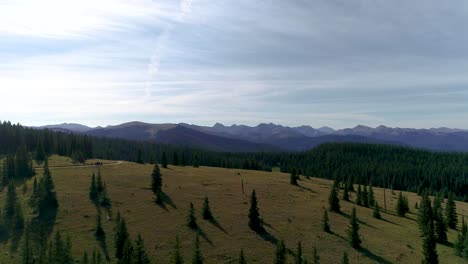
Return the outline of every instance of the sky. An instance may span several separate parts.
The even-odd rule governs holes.
[[[259,123],[276,123],[290,126],[303,125],[343,128],[358,125],[426,128],[439,127],[468,128],[468,4],[467,0],[393,0],[228,0],[76,0],[0,0],[0,119],[28,125],[39,125],[72,122],[93,126],[115,124],[136,120],[153,123],[191,123],[210,126],[215,123],[255,125]]]

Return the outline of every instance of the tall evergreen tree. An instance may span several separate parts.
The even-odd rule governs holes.
[[[148,255],[147,255],[143,240],[140,233],[139,233],[136,240],[135,239],[134,258],[132,264],[149,264],[150,262]]]
[[[445,212],[445,217],[447,226],[452,229],[456,229],[458,222],[457,216],[456,205],[454,201],[454,196],[452,192],[450,192],[446,203]]]
[[[176,238],[174,246],[174,251],[171,264],[183,264],[184,262],[183,257],[181,251],[180,245],[180,241],[178,236],[176,236]]]
[[[212,220],[214,219],[210,208],[209,203],[208,197],[205,196],[203,205],[202,209],[202,213],[203,219],[208,220]]]
[[[43,141],[39,139],[37,143],[37,147],[35,159],[40,165],[47,157],[44,148],[44,146]]]
[[[404,197],[403,198],[402,192],[400,192],[398,198],[396,208],[397,215],[401,217],[405,217],[405,216],[407,212],[407,208]]]
[[[38,203],[39,215],[43,215],[47,210],[54,209],[58,207],[58,202],[56,196],[55,190],[55,186],[48,165],[48,160],[46,159],[44,163],[44,169],[43,176],[39,182]]]
[[[192,259],[192,264],[202,264],[204,263],[204,259],[203,257],[200,249],[199,234],[197,233],[196,235],[194,251]]]
[[[161,164],[163,168],[167,168],[168,164],[168,162],[166,152],[164,152],[162,153]]]
[[[159,203],[161,203],[163,199],[162,186],[162,175],[159,168],[158,164],[155,164],[151,176],[152,181],[151,182],[151,187],[152,191],[156,198],[156,202]]]
[[[278,241],[276,250],[274,264],[286,264],[287,257],[286,253],[286,247],[283,240],[279,240],[281,241]]]
[[[188,211],[187,222],[187,226],[192,229],[194,230],[198,228],[198,226],[196,220],[195,211],[193,203],[190,203],[189,212]]]
[[[7,225],[11,227],[14,222],[14,218],[16,214],[17,195],[15,186],[13,182],[10,182],[8,186],[7,193],[3,210],[3,215],[4,221]]]
[[[27,226],[24,233],[23,243],[22,252],[22,263],[25,264],[32,264],[33,262],[32,250],[31,243],[30,228],[31,227]]]
[[[380,208],[377,202],[374,203],[373,217],[377,219],[381,219]]]
[[[323,231],[329,233],[331,232],[329,223],[329,219],[327,210],[325,209],[323,214],[322,221],[322,227]]]
[[[263,231],[263,227],[262,220],[261,221],[258,205],[258,203],[255,190],[253,190],[251,195],[250,204],[249,215],[248,213],[249,219],[249,226],[253,231],[258,232]]]
[[[102,177],[101,170],[99,169],[98,171],[96,183],[96,189],[98,193],[102,193],[104,189],[104,183]]]
[[[141,149],[138,149],[137,153],[137,157],[136,162],[139,164],[144,164],[143,158],[142,157],[142,153]]]
[[[198,155],[196,153],[193,159],[193,164],[192,164],[194,168],[198,168],[200,165],[200,159]]]
[[[335,212],[339,213],[340,211],[340,206],[339,202],[337,186],[334,183],[332,187],[333,188],[331,188],[328,201],[329,201],[329,210]]]
[[[423,257],[422,264],[437,264],[439,263],[438,256],[436,249],[436,240],[434,236],[434,228],[433,221],[431,220],[426,228],[425,227],[426,231],[424,234],[423,243]]]
[[[369,206],[374,207],[376,202],[375,199],[374,190],[373,192],[373,187],[371,184],[369,187],[368,200],[368,202]]]
[[[295,256],[294,264],[303,264],[304,261],[302,251],[302,247],[300,242],[298,242]]]
[[[434,212],[434,223],[435,237],[437,242],[440,243],[446,243],[447,241],[447,230],[446,225],[443,217],[442,210],[439,206]]]
[[[90,187],[89,196],[90,200],[94,202],[95,203],[97,203],[98,199],[98,194],[96,181],[94,171],[91,177],[91,183]]]
[[[121,259],[123,256],[125,243],[128,239],[129,241],[129,236],[125,220],[122,216],[119,220],[118,218],[116,222],[115,244],[115,255],[117,259]]]
[[[298,185],[297,180],[296,169],[293,169],[291,174],[290,177],[290,184],[298,186],[296,185]]]
[[[360,248],[361,240],[359,233],[359,226],[356,214],[356,210],[357,209],[353,208],[350,220],[350,225],[347,231],[348,239],[351,246],[356,249]]]
[[[101,212],[101,211],[99,208],[97,211],[98,213],[96,219],[96,226],[95,235],[98,239],[104,236],[105,234],[105,233],[102,227]]]
[[[343,195],[343,200],[345,201],[349,201],[349,188],[347,184],[344,186]]]
[[[123,258],[119,259],[118,264],[131,264],[135,263],[133,261],[135,258],[135,254],[134,256],[135,251],[132,243],[130,239],[127,239],[124,244],[122,257]]]
[[[365,207],[369,207],[369,203],[368,196],[367,186],[365,184],[362,192],[362,201],[361,201],[363,206]]]
[[[361,206],[362,204],[362,192],[361,185],[358,185],[358,187],[356,195],[356,204]]]
[[[421,197],[421,200],[419,208],[418,217],[418,223],[420,231],[423,237],[427,231],[428,230],[426,230],[429,225],[429,223],[433,221],[433,215],[431,203],[429,196],[427,192],[424,192]]]

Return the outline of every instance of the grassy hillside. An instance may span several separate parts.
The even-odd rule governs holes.
[[[265,172],[203,167],[170,167],[162,170],[164,190],[168,197],[164,206],[159,206],[153,202],[153,194],[149,188],[152,165],[140,165],[133,163],[108,161],[100,168],[112,202],[112,212],[114,216],[119,212],[125,217],[132,238],[141,233],[148,250],[156,263],[167,263],[172,253],[175,236],[179,234],[186,263],[191,259],[195,234],[185,226],[190,201],[194,203],[198,213],[198,222],[202,231],[201,246],[206,263],[236,263],[240,248],[244,248],[248,263],[272,263],[276,239],[284,239],[288,248],[295,252],[297,242],[301,241],[305,256],[310,259],[313,246],[317,247],[322,263],[339,263],[344,251],[348,252],[351,263],[421,263],[421,244],[414,206],[415,202],[419,202],[419,197],[413,193],[407,193],[412,212],[405,218],[395,216],[395,206],[398,193],[393,194],[387,189],[387,213],[382,211],[383,220],[372,219],[372,209],[356,206],[361,229],[364,250],[356,251],[349,246],[346,235],[350,212],[355,203],[340,201],[344,214],[329,213],[332,235],[321,231],[322,210],[327,207],[331,181],[315,178],[299,180],[300,187],[289,185],[289,175],[277,172]],[[54,156],[50,162],[60,206],[54,228],[60,230],[71,237],[76,258],[80,260],[84,250],[90,252],[99,246],[94,236],[97,210],[88,198],[91,174],[98,169],[94,166],[73,166],[68,158]],[[249,195],[252,189],[256,189],[261,214],[265,221],[269,238],[259,236],[248,228]],[[455,256],[452,246],[436,245],[441,263],[465,263],[463,259]],[[209,197],[212,211],[217,221],[217,225],[204,221],[199,213],[205,195]],[[107,238],[107,248],[114,261],[113,239],[115,222],[108,222],[104,213],[103,224]],[[6,253],[9,245],[1,245],[0,263],[10,263],[14,261]],[[468,217],[468,204],[457,202],[458,215]],[[27,193],[22,195],[22,186],[18,187],[18,195],[24,199],[31,193],[32,180],[29,180]],[[383,208],[383,189],[374,188],[377,200]],[[451,243],[455,240],[456,232],[450,229],[448,236]],[[5,196],[4,190],[0,195],[1,205]],[[288,255],[289,262],[293,262],[293,255]],[[42,168],[35,171],[41,176]],[[241,186],[244,181],[244,194]]]

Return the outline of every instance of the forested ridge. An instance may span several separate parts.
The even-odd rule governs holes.
[[[54,154],[72,157],[76,162],[82,162],[87,159],[94,158],[152,163],[166,163],[177,165],[209,166],[261,170],[268,171],[275,167],[280,167],[282,172],[292,172],[295,168],[300,174],[355,183],[410,191],[421,192],[426,189],[431,193],[439,192],[446,193],[453,192],[458,199],[466,199],[468,187],[468,154],[461,153],[434,152],[398,146],[351,143],[327,143],[305,152],[291,153],[224,153],[145,142],[138,142],[119,139],[90,137],[86,135],[33,129],[3,121],[0,125],[0,155],[4,157],[2,173],[11,177],[29,177],[34,173],[31,163],[33,159],[40,161],[49,155]]]

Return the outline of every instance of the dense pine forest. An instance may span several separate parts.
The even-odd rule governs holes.
[[[324,144],[307,152],[291,153],[223,153],[144,142],[138,142],[119,139],[99,138],[78,134],[32,129],[8,122],[3,122],[0,126],[0,155],[4,157],[2,173],[4,186],[8,185],[8,179],[29,177],[34,174],[32,160],[43,161],[46,156],[53,154],[72,157],[79,164],[90,158],[133,161],[140,163],[154,163],[180,165],[221,167],[271,171],[274,167],[280,167],[282,172],[291,172],[295,170],[304,175],[342,181],[416,192],[420,193],[426,189],[431,193],[443,193],[446,197],[452,191],[459,200],[466,200],[468,187],[468,153],[450,153],[426,151],[397,146],[348,143],[334,143]]]

